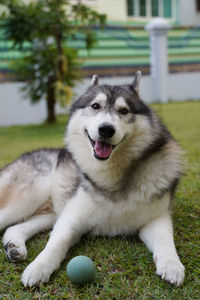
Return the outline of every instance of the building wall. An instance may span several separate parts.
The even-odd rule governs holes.
[[[180,25],[195,25],[200,23],[200,12],[197,11],[196,6],[196,0],[172,0],[172,19]],[[127,0],[84,0],[86,5],[87,4],[91,6],[99,12],[107,14],[108,20],[122,21],[126,21],[130,19],[127,14]],[[144,19],[138,16],[135,16],[131,19],[140,19],[144,20],[147,19],[151,19],[151,16],[148,16],[148,11],[150,10],[151,0],[147,0],[146,4],[149,9],[147,7],[147,15]],[[159,5],[162,11],[158,14],[162,17],[163,11],[163,0],[159,0],[161,5]],[[140,0],[135,0],[136,5]],[[137,11],[136,7],[135,8]]]
[[[177,0],[178,2],[178,14],[177,19],[178,17],[178,23],[181,25],[194,25],[200,23],[200,12],[197,11],[196,6],[196,0],[189,0],[191,1],[185,0]]]
[[[103,13],[107,15],[109,21],[126,21],[130,19],[127,14],[127,0],[82,0],[83,3],[90,6],[95,9],[100,13]],[[200,23],[200,12],[197,11],[196,6],[196,0],[172,0],[172,19],[178,23],[176,24],[183,25],[195,25]],[[147,16],[144,18],[138,16],[134,16],[133,19],[143,19],[143,20],[147,19],[151,19],[151,16],[148,16],[148,12],[150,9],[151,4],[151,0],[146,0],[146,4],[149,9],[147,7]],[[159,7],[163,10],[163,0],[158,0],[160,3]],[[140,0],[135,0],[135,4],[137,7]],[[69,0],[73,3],[77,3],[78,0]],[[4,10],[3,7],[0,3],[0,11]],[[22,0],[26,2],[30,2],[30,0]],[[162,16],[162,12],[161,15],[158,16]]]
[[[127,11],[126,0],[94,0],[94,4],[90,5],[100,13],[108,14],[107,15],[107,17],[109,21],[113,20],[118,21],[126,21],[127,17]]]

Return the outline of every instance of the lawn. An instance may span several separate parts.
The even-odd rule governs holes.
[[[176,246],[181,259],[186,269],[186,277],[182,287],[174,287],[163,281],[155,275],[155,268],[151,254],[137,236],[119,237],[109,239],[102,237],[85,237],[75,246],[71,249],[60,268],[51,278],[50,282],[38,288],[25,289],[20,282],[21,275],[25,267],[35,258],[45,245],[49,236],[48,231],[37,235],[27,243],[28,256],[25,262],[18,264],[9,263],[0,244],[0,299],[128,299],[188,299],[200,299],[200,171],[200,102],[192,102],[160,104],[154,105],[154,109],[160,114],[170,130],[182,146],[186,153],[185,174],[181,181],[174,200],[174,211],[173,215]],[[61,117],[56,125],[45,125],[19,126],[7,128],[0,128],[0,167],[14,159],[23,152],[43,147],[58,147],[63,145],[63,136],[65,129],[66,117]],[[66,274],[66,267],[69,259],[80,254],[86,255],[93,259],[97,267],[98,277],[94,283],[81,287],[70,284]]]

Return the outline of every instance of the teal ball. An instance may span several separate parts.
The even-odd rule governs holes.
[[[75,257],[70,260],[67,266],[67,273],[68,277],[71,281],[72,282],[76,284],[85,284],[90,282],[94,280],[96,276],[96,270],[95,266],[93,262],[90,258],[86,256],[81,255]]]

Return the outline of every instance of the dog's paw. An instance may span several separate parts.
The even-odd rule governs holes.
[[[181,285],[183,283],[185,271],[184,273],[184,267],[180,261],[179,259],[173,258],[169,257],[171,258],[167,258],[157,259],[156,264],[156,274],[160,276],[163,280],[168,281],[168,282],[177,286]]]
[[[24,243],[22,243],[15,241],[10,241],[4,246],[6,254],[8,258],[11,262],[17,262],[21,261],[25,259],[27,255],[27,251],[26,247]]]
[[[22,279],[21,280],[24,286],[27,287],[38,286],[42,283],[48,282],[51,274],[51,272],[48,266],[47,266],[43,263],[34,261],[26,268],[22,275]]]

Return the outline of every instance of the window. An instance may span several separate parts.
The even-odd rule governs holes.
[[[171,0],[163,0],[164,13],[164,17],[167,18],[171,18],[172,14],[172,9]]]
[[[128,0],[127,3],[127,12],[128,16],[134,16],[134,0]]]
[[[200,11],[200,0],[196,0],[196,8],[199,13]]]
[[[159,0],[151,0],[151,13],[153,17],[155,17],[159,16],[159,12],[158,3]]]
[[[145,17],[146,15],[146,0],[140,0],[140,15],[141,17]]]
[[[148,17],[146,18],[157,17],[172,18],[172,0],[127,0],[127,12],[128,16],[137,17]],[[196,0],[197,8],[200,12],[200,0]]]

